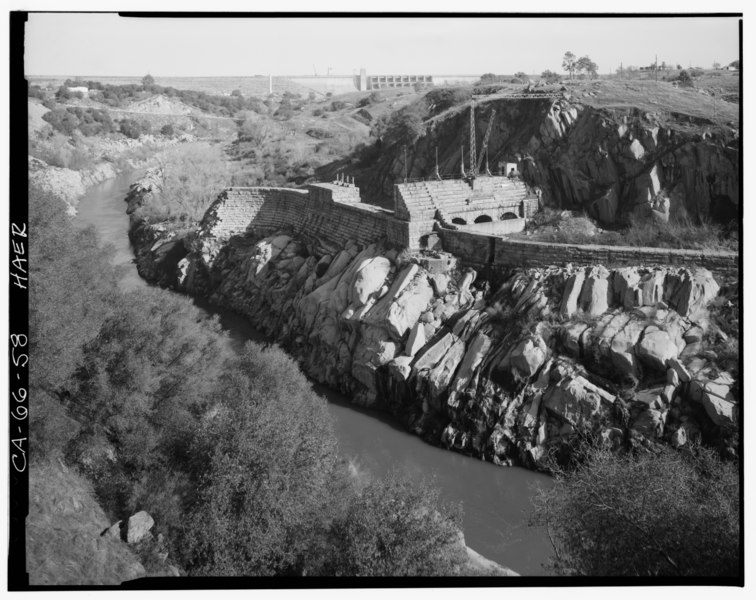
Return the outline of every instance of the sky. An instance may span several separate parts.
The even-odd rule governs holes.
[[[588,55],[598,64],[600,73],[614,72],[621,64],[639,66],[651,64],[657,54],[659,63],[710,68],[715,61],[725,65],[739,57],[738,18],[457,18],[284,18],[254,19],[127,18],[111,13],[38,13],[30,15],[26,31],[25,62],[27,75],[174,76],[244,76],[260,74],[295,75],[356,74],[362,66],[371,74],[465,74],[561,71],[561,58],[568,50],[579,56]]]

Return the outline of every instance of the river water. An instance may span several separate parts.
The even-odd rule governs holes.
[[[445,500],[462,504],[464,513],[463,529],[467,545],[481,554],[523,575],[545,575],[543,564],[550,552],[550,546],[544,530],[526,525],[534,486],[550,486],[550,477],[523,469],[501,467],[429,445],[402,429],[383,413],[361,409],[350,404],[345,397],[316,384],[315,390],[326,398],[334,422],[341,453],[348,460],[353,471],[362,476],[381,476],[396,467],[415,476],[432,477]],[[93,225],[103,240],[116,247],[114,262],[125,270],[121,285],[123,290],[134,290],[148,285],[137,273],[127,232],[129,223],[124,199],[135,174],[129,174],[106,181],[90,189],[78,205],[78,220],[84,225]],[[236,344],[241,345],[248,339],[262,341],[261,336],[242,316],[216,309],[200,301],[195,301],[202,309],[219,314],[223,326]]]

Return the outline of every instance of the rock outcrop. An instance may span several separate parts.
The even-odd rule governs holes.
[[[445,272],[429,272],[417,260],[399,259],[395,250],[376,243],[363,247],[351,241],[339,250],[281,232],[266,237],[236,236],[210,254],[204,250],[214,243],[198,234],[176,239],[153,230],[142,246],[140,265],[153,264],[148,273],[179,291],[205,296],[213,303],[238,312],[291,353],[310,377],[347,395],[358,405],[388,410],[408,428],[429,441],[500,464],[515,464],[548,469],[547,457],[577,434],[592,433],[614,448],[630,441],[665,442],[679,446],[701,437],[712,443],[729,443],[737,424],[738,402],[727,380],[718,378],[716,365],[707,357],[703,340],[709,325],[707,306],[720,288],[708,270],[669,267],[615,269],[559,267],[517,270],[492,292],[488,281],[478,288],[474,271],[457,268],[454,260]],[[161,251],[179,245],[183,251]]]
[[[632,108],[596,107],[565,96],[559,99],[537,98],[519,101],[495,99],[479,101],[476,111],[483,122],[492,109],[496,109],[496,120],[492,129],[488,147],[491,163],[519,161],[519,169],[528,185],[541,188],[543,204],[556,208],[584,210],[605,224],[615,223],[629,216],[665,221],[671,218],[689,218],[695,222],[710,220],[724,224],[737,217],[740,199],[739,166],[740,141],[737,132],[696,117],[667,111],[647,112]],[[402,144],[382,148],[382,156],[363,169],[354,159],[349,170],[357,175],[364,189],[380,190],[380,195],[390,198],[394,182],[404,177],[414,178],[433,176],[437,158],[441,173],[458,173],[460,161],[459,149],[465,142],[468,130],[469,110],[461,107],[427,121],[428,129],[408,150],[406,175]],[[343,162],[333,162],[332,171],[323,170],[322,177],[330,176],[343,167]],[[602,93],[598,83],[594,94]]]

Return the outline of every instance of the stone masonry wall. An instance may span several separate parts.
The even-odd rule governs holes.
[[[441,229],[439,233],[445,250],[472,264],[520,267],[564,266],[568,263],[577,264],[601,264],[608,267],[627,265],[661,265],[702,266],[719,275],[734,275],[738,273],[738,253],[659,248],[560,244],[521,240],[510,240],[468,232]]]
[[[433,229],[420,224],[413,224],[396,219],[390,211],[375,206],[334,201],[331,195],[319,189],[300,190],[296,189],[255,187],[251,188],[229,188],[222,193],[206,214],[200,226],[200,232],[221,240],[253,230],[259,233],[267,233],[282,229],[288,229],[300,234],[321,238],[336,244],[343,244],[351,238],[364,245],[386,238],[390,244],[403,247],[418,239],[417,230]]]

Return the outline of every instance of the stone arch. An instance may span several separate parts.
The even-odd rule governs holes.
[[[456,217],[452,219],[452,223],[455,224],[462,225],[466,225],[467,223],[465,220],[459,217]]]
[[[474,221],[475,224],[480,223],[491,222],[494,220],[488,215],[483,214],[483,215],[478,216]]]
[[[508,212],[505,212],[501,215],[500,220],[507,220],[516,219],[520,218],[517,214],[511,211],[506,211]]]

